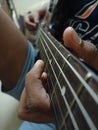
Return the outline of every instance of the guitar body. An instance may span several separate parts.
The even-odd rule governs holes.
[[[46,65],[45,70],[48,74],[48,79],[47,84],[49,93],[51,98],[51,103],[53,108],[54,114],[55,112],[57,130],[98,130],[98,78],[96,74],[95,74],[86,66],[78,59],[74,56],[59,42],[54,38],[51,34],[41,27],[39,30],[38,34],[37,47],[39,49],[41,57],[45,62]]]

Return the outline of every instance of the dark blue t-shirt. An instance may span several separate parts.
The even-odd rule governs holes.
[[[68,4],[69,4],[68,7],[67,21],[68,25],[73,27],[82,39],[87,40],[95,44],[97,47],[98,49],[98,1],[96,0],[77,0],[71,1],[73,0],[67,0],[69,1]],[[73,3],[74,1],[74,5]]]

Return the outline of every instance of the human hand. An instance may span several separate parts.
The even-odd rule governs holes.
[[[34,33],[37,29],[39,25],[40,21],[39,22],[39,18],[37,11],[36,13],[29,13],[24,16],[24,24],[26,28],[30,31]]]
[[[35,33],[37,30],[39,26],[39,25],[44,18],[47,11],[46,9],[42,9],[40,10],[38,12],[38,10],[31,13],[31,12],[25,15],[24,18],[24,24],[27,29],[33,33]]]
[[[25,83],[25,87],[22,94],[20,102],[19,111],[18,113],[19,117],[23,120],[27,120],[33,122],[41,123],[46,122],[54,122],[54,115],[53,115],[50,103],[50,99],[48,94],[45,89],[46,82],[47,78],[47,75],[44,71],[43,73],[44,67],[44,62],[42,60],[38,60],[35,64],[34,66],[26,76]]]
[[[82,58],[84,61],[86,63],[96,70],[97,72],[98,70],[98,50],[95,45],[91,43],[80,39],[76,32],[75,31],[72,27],[67,27],[69,28],[65,29],[63,36],[64,43],[66,47],[70,49],[74,54],[80,58]]]

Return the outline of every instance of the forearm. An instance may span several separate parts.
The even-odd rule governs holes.
[[[22,69],[24,65],[28,50],[28,48],[27,43],[25,38],[17,27],[15,26],[10,17],[5,14],[1,8],[0,9],[0,49],[1,47],[0,54],[0,78],[2,81],[2,82],[6,89],[9,89],[13,87],[16,83],[20,75]]]

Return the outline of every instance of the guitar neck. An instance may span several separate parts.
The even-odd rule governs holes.
[[[87,67],[78,59],[73,55],[60,43],[48,32],[47,32],[42,28],[41,27],[39,33],[38,31],[38,35],[37,48],[39,49],[41,57],[45,62],[46,64],[45,70],[48,74],[48,79],[47,84],[49,91],[52,106],[55,114],[56,120],[56,125],[58,130],[97,130],[98,128],[98,77]]]

